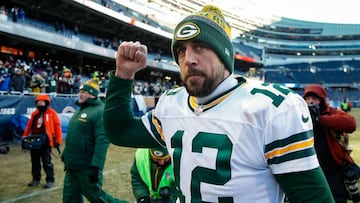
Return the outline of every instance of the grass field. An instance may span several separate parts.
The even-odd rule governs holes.
[[[17,144],[10,147],[10,151],[9,154],[5,155],[0,154],[1,159],[0,176],[1,181],[0,188],[0,202],[5,203],[15,202],[18,203],[37,203],[62,202],[62,186],[64,174],[63,164],[54,149],[53,162],[55,166],[55,172],[56,178],[54,187],[50,189],[44,189],[41,187],[45,184],[44,177],[40,186],[33,188],[27,186],[27,184],[31,179],[31,170],[30,155],[28,151],[21,150],[20,145]],[[130,168],[133,160],[135,149],[110,145],[104,170],[104,185],[103,189],[107,192],[118,198],[127,200],[133,202],[134,198],[132,192],[130,182]],[[358,127],[357,131],[351,134],[350,142],[353,149],[352,156],[360,164],[360,127]],[[357,119],[357,124],[360,124],[360,108],[352,110],[350,113]]]
[[[27,183],[31,181],[31,169],[30,152],[21,149],[20,145],[15,145],[10,147],[9,155],[0,155],[1,159],[0,176],[1,181],[0,188],[0,203],[8,203],[12,202],[17,203],[58,203],[62,202],[62,187],[64,175],[64,167],[56,151],[53,149],[53,161],[55,168],[55,183],[53,188],[44,190],[45,176],[42,170],[43,177],[40,185],[36,187],[28,187]],[[135,149],[131,148],[119,147],[110,144],[104,170],[104,184],[103,189],[107,192],[118,198],[127,200],[133,202],[134,200],[132,193],[130,182],[130,169],[133,160]]]

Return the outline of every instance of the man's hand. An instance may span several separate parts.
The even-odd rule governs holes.
[[[57,148],[61,145],[56,141],[55,137],[53,140],[54,144],[54,147]]]
[[[140,198],[137,200],[137,203],[151,203],[151,200],[149,196],[145,196]]]
[[[319,121],[320,115],[320,107],[317,105],[310,105],[308,106],[312,119],[314,127]]]
[[[134,79],[135,75],[136,72],[145,68],[146,67],[147,47],[139,42],[138,41],[134,42],[130,41],[131,42],[125,42],[121,43],[118,49],[116,56],[116,67],[115,76],[116,76],[123,79]]]
[[[99,180],[99,176],[100,170],[96,167],[90,167],[89,170],[89,178],[90,182],[92,182],[93,183],[98,181]]]

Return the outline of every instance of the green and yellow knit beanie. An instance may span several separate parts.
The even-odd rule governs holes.
[[[86,91],[92,95],[96,97],[98,97],[99,89],[98,83],[94,80],[89,80],[85,82],[80,88],[80,90]]]
[[[225,20],[220,9],[218,7],[211,5],[207,5],[202,8],[202,10],[184,18],[180,23],[176,26],[172,42],[172,54],[176,62],[178,63],[178,57],[176,51],[179,41],[185,41],[190,40],[196,42],[201,42],[207,44],[219,57],[224,64],[227,69],[232,73],[234,69],[234,50],[233,45],[231,41],[231,29],[229,24]]]

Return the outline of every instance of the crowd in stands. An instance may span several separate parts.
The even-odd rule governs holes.
[[[16,59],[11,56],[0,56],[0,93],[21,94],[27,93],[32,94],[43,93],[56,94],[62,96],[76,96],[82,83],[91,78],[97,80],[99,84],[100,92],[105,95],[109,81],[108,72],[95,71],[93,72],[86,72],[77,66],[77,68],[53,63],[53,60],[49,59],[48,60],[44,59],[39,60],[34,58],[27,62],[20,59]],[[172,82],[158,78],[155,82],[136,80],[134,86],[134,94],[140,94],[146,96],[158,96],[168,89],[172,88],[174,84]]]
[[[9,20],[15,23],[24,23],[28,25],[37,27],[44,30],[48,30],[55,33],[71,38],[75,37],[85,41],[104,48],[111,49],[116,51],[118,47],[122,41],[119,36],[109,36],[104,33],[96,35],[86,33],[82,31],[79,27],[79,25],[71,23],[58,21],[52,22],[47,22],[43,21],[39,22],[31,16],[25,19],[25,13],[24,9],[14,6],[10,8],[6,8],[5,6],[0,6],[0,11],[4,16],[8,16]],[[162,60],[163,58],[167,59],[171,59],[171,55],[165,57],[162,50],[155,49],[150,46],[148,46],[149,52],[152,52],[156,60],[161,61],[166,63],[170,61],[166,60]],[[120,4],[114,2],[110,4],[106,1],[102,1],[101,4],[106,7],[113,10],[120,6]],[[146,22],[148,17],[144,16],[143,22]],[[123,14],[132,15],[131,12],[127,12]],[[118,9],[118,12],[123,12],[124,9]],[[118,7],[114,7],[115,4]]]
[[[47,93],[70,94],[75,94],[77,93],[81,83],[81,74],[73,75],[70,69],[65,66],[61,67],[52,64],[52,60],[38,60],[34,58],[27,62],[20,59],[14,59],[11,55],[6,57],[2,57],[0,61],[0,72],[1,76],[0,85],[0,91],[23,94],[21,93]]]
[[[166,80],[160,80],[159,78],[159,80],[153,83],[146,81],[136,80],[134,84],[134,88],[133,93],[136,95],[153,96],[157,97],[161,95],[165,90],[174,88],[175,85],[170,82]]]
[[[98,77],[101,94],[106,92],[108,80],[107,72],[84,73],[76,68],[69,67],[63,64],[53,64],[52,60],[40,59],[42,60],[33,59],[27,62],[20,59],[13,59],[11,56],[6,58],[0,58],[0,92],[27,93],[39,93],[37,92],[45,93],[70,94],[77,94],[80,84],[93,76]],[[141,94],[145,96],[158,96],[167,89],[173,86],[171,82],[159,79],[154,82],[140,80],[135,83],[134,88],[134,94]],[[106,48],[117,50],[117,48],[120,44],[121,40],[115,36],[111,39],[98,36],[93,36],[93,44]],[[13,22],[19,22],[18,19],[25,20],[25,13],[23,9],[15,6],[7,9],[3,6],[0,6],[1,12],[11,18]],[[64,22],[60,22],[56,21],[53,26],[54,31],[59,34],[72,35],[78,36],[80,32],[78,26],[74,25],[73,29],[68,29]],[[162,51],[158,50],[154,55],[154,60],[161,61],[162,59]],[[106,1],[102,1],[102,5],[109,7]],[[23,80],[26,82],[17,82]]]

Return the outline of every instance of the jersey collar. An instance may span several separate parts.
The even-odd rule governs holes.
[[[237,80],[234,78],[228,78],[221,84],[219,86],[214,92],[219,91],[220,87],[223,91],[229,84],[231,85],[229,89],[218,95],[212,99],[207,102],[199,104],[200,103],[197,102],[203,98],[197,98],[192,96],[188,96],[188,105],[191,111],[192,111],[197,115],[198,115],[210,109],[223,101],[232,94],[235,89],[247,81],[243,78]],[[233,81],[235,81],[235,85],[233,85]],[[225,83],[227,84],[222,84]]]

